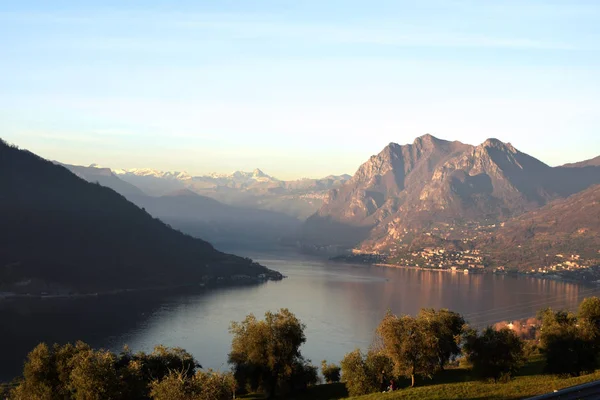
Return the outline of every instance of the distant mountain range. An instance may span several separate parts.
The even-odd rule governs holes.
[[[181,189],[188,189],[198,194],[213,198],[223,203],[241,207],[262,209],[281,213],[301,219],[305,218],[317,211],[321,205],[329,190],[340,186],[349,179],[350,175],[330,176],[320,179],[303,179],[291,181],[282,181],[266,174],[259,169],[249,172],[237,171],[231,174],[211,174],[203,176],[192,176],[184,172],[167,172],[148,169],[141,169],[121,170],[117,169],[113,172],[122,180],[135,186],[147,194],[153,196],[162,196]]]
[[[130,202],[110,188],[87,182],[75,175],[87,175],[91,171],[74,167],[72,171],[0,141],[0,225],[0,290],[24,293],[78,293],[186,285],[195,285],[220,278],[229,279],[242,274],[248,280],[255,280],[262,275],[277,279],[280,275],[247,259],[219,252],[208,243],[176,231]],[[140,195],[139,190],[119,180],[108,169],[94,169],[94,179],[133,195]]]
[[[116,174],[107,168],[101,168],[94,164],[88,167],[60,164],[87,181],[109,187],[126,197],[130,201],[143,208],[153,216],[191,235],[205,239],[221,248],[263,247],[281,243],[284,238],[295,235],[302,222],[295,216],[280,212],[263,209],[255,205],[245,206],[243,202],[230,201],[238,205],[227,204],[197,192],[204,192],[198,189],[200,180],[207,182],[212,181],[215,189],[229,187],[229,198],[244,190],[244,185],[254,182],[280,182],[257,170],[252,173],[237,172],[231,175],[192,178],[181,172],[169,173],[146,169],[142,170],[138,169]],[[127,178],[155,196],[148,195],[135,185],[122,180]]]
[[[308,250],[337,254],[349,252],[389,254],[400,261],[402,254],[423,248],[442,247],[450,251],[477,250],[485,253],[490,265],[524,266],[544,259],[544,249],[576,251],[594,261],[597,252],[594,248],[600,227],[589,225],[598,215],[595,207],[582,207],[586,202],[596,206],[598,192],[594,185],[600,184],[600,157],[554,168],[497,139],[489,139],[478,145],[442,140],[426,134],[406,145],[391,143],[360,166],[354,175],[329,176],[324,178],[283,181],[270,176],[259,169],[253,171],[193,176],[185,172],[167,172],[150,169],[112,170],[93,164],[88,167],[63,165],[81,178],[113,189],[154,216],[185,232],[208,240],[220,247],[260,246],[266,243],[284,243]],[[552,219],[558,212],[567,217],[586,234],[573,234],[564,223],[544,226],[539,219]],[[528,251],[509,261],[515,243]],[[550,237],[560,238],[560,242],[547,242]]]
[[[563,199],[600,182],[600,167],[596,166],[597,159],[573,165],[553,168],[505,143],[492,138],[477,146],[442,140],[426,134],[407,146],[391,143],[361,166],[353,177],[338,188],[331,190],[320,210],[307,219],[302,229],[301,242],[305,247],[343,249],[356,248],[364,251],[387,252],[393,248],[411,247],[412,241],[426,233],[453,240],[473,236],[474,228],[486,225],[494,225],[539,208],[555,200]]]

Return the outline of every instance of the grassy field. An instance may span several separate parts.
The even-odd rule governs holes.
[[[600,370],[594,373],[578,377],[565,378],[552,375],[542,375],[543,361],[540,359],[536,359],[526,365],[515,378],[507,383],[492,383],[473,380],[469,370],[461,368],[450,369],[437,375],[433,380],[418,381],[416,388],[409,388],[406,381],[405,387],[390,393],[379,393],[363,396],[349,398],[356,400],[372,400],[376,399],[391,400],[451,399],[470,400],[482,400],[521,399],[596,380],[600,380]],[[302,393],[286,396],[285,399],[296,400],[313,399],[317,400],[340,399],[349,397],[344,384],[316,385]],[[250,395],[242,398],[251,399],[263,399],[263,397]]]

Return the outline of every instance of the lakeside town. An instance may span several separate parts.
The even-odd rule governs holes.
[[[519,270],[502,266],[492,266],[489,258],[478,249],[470,250],[450,250],[440,247],[426,247],[417,251],[384,253],[366,252],[354,249],[351,254],[333,258],[332,260],[354,262],[391,267],[402,267],[435,270],[467,274],[489,273],[500,274],[518,274],[547,279],[570,281],[583,281],[600,285],[600,266],[593,261],[584,259],[580,254],[564,254],[546,255],[549,260],[548,265],[532,268]]]

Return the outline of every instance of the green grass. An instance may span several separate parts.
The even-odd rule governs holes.
[[[362,396],[349,398],[354,400],[406,400],[439,399],[450,400],[454,399],[467,400],[482,400],[521,399],[600,379],[600,369],[594,373],[578,377],[565,378],[554,375],[542,375],[543,361],[538,357],[522,368],[518,375],[507,383],[495,383],[473,380],[470,371],[464,368],[457,368],[449,369],[435,376],[433,380],[427,380],[417,381],[417,387],[411,389],[407,381],[403,383],[402,388],[391,393],[378,393]],[[333,384],[329,385],[319,385],[308,389],[304,392],[283,397],[286,399],[297,400],[311,399],[323,400],[348,398],[346,387],[342,384]],[[265,397],[254,395],[239,398],[252,399],[262,399]]]

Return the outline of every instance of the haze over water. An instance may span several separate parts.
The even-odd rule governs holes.
[[[344,354],[358,347],[365,349],[371,344],[375,328],[388,308],[395,313],[415,314],[423,307],[446,308],[463,313],[472,326],[481,327],[501,320],[523,318],[534,315],[539,309],[549,306],[556,308],[575,308],[582,298],[600,294],[599,288],[578,284],[522,277],[483,275],[360,266],[332,263],[295,253],[247,254],[261,263],[288,276],[283,281],[248,287],[223,288],[194,294],[145,293],[83,299],[16,300],[0,304],[0,320],[14,322],[0,326],[0,340],[12,345],[4,351],[0,380],[12,377],[20,371],[25,354],[39,341],[64,342],[80,339],[96,346],[118,351],[125,343],[133,350],[150,350],[157,344],[181,347],[191,352],[205,368],[228,369],[226,362],[231,342],[228,326],[232,320],[240,321],[250,312],[261,318],[265,311],[287,307],[306,324],[307,341],[301,352],[315,364],[324,359],[338,363]]]

